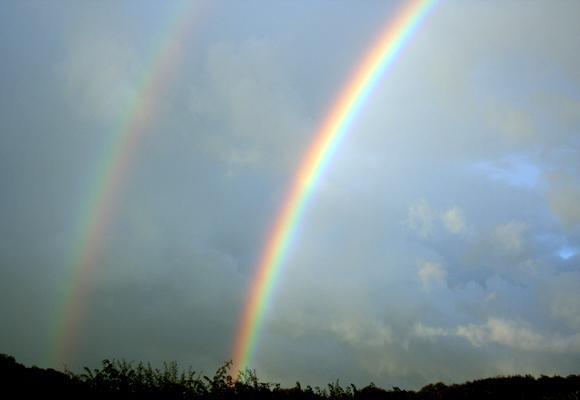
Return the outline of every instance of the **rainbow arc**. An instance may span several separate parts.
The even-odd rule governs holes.
[[[276,219],[257,265],[236,335],[233,352],[233,371],[239,371],[251,364],[265,312],[266,306],[270,303],[274,284],[278,279],[291,240],[315,187],[358,113],[384,73],[394,62],[401,51],[434,5],[437,0],[411,0],[404,5],[390,22],[359,66],[333,105],[311,144],[290,186],[289,192]]]
[[[175,74],[174,70],[180,63],[183,52],[182,46],[186,40],[192,38],[192,31],[198,26],[204,11],[199,2],[186,0],[178,3],[171,18],[167,19],[167,26],[162,29],[163,34],[157,37],[155,45],[143,74],[139,78],[136,94],[127,99],[123,114],[119,124],[91,181],[91,190],[82,209],[79,228],[80,233],[71,258],[68,271],[69,275],[66,279],[53,334],[54,346],[52,357],[55,363],[61,366],[70,360],[70,356],[75,352],[87,303],[90,296],[93,277],[104,242],[104,238],[122,194],[122,189],[141,140],[156,115],[156,100],[161,97]]]

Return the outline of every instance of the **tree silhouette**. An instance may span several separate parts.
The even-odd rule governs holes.
[[[62,372],[34,367],[28,368],[20,364],[11,356],[0,354],[0,398],[41,398],[46,397],[62,399],[172,399],[229,400],[374,400],[382,399],[399,400],[415,399],[426,400],[453,399],[530,399],[535,400],[580,399],[580,375],[545,377],[535,378],[531,375],[488,378],[459,384],[447,385],[441,382],[427,385],[418,391],[406,391],[395,387],[388,391],[371,384],[361,389],[353,385],[342,387],[338,380],[322,388],[302,387],[298,381],[293,388],[282,388],[279,384],[260,382],[254,370],[246,369],[239,372],[235,380],[230,373],[232,362],[227,362],[216,371],[212,378],[198,374],[192,370],[181,371],[175,362],[165,363],[161,369],[152,368],[150,364],[139,363],[135,364],[122,360],[104,360],[101,367],[93,369],[85,368],[83,373],[77,374],[70,371]]]

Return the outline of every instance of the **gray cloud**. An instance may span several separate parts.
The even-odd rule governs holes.
[[[285,383],[322,384],[333,381],[416,387],[438,379],[453,382],[497,374],[577,372],[580,365],[578,274],[580,239],[578,208],[578,89],[580,85],[577,18],[579,6],[572,2],[501,3],[497,2],[441,2],[408,43],[392,67],[377,84],[311,194],[280,271],[260,334],[253,366],[262,378]],[[93,366],[106,356],[158,363],[172,359],[209,373],[230,357],[231,344],[255,265],[298,163],[335,97],[394,5],[273,4],[256,1],[243,6],[217,3],[190,39],[181,44],[184,56],[165,81],[120,191],[87,295],[82,334],[70,367]],[[24,15],[45,24],[39,5],[11,6],[0,18],[0,31],[7,60],[0,69],[8,88],[0,93],[0,106],[0,308],[6,327],[0,331],[0,349],[26,362],[52,367],[50,334],[80,236],[100,164],[141,82],[172,12],[147,2],[119,7],[111,3],[53,11],[42,36],[34,27],[9,23]]]
[[[548,196],[549,205],[562,223],[566,228],[571,229],[577,227],[580,223],[580,186],[577,177],[566,176],[561,174],[556,174],[550,178],[551,187]]]
[[[273,43],[265,39],[252,39],[239,44],[225,43],[217,43],[209,49],[202,79],[192,88],[192,106],[193,118],[208,125],[214,133],[211,138],[204,138],[204,143],[216,156],[234,169],[257,164],[261,167],[280,168],[284,171],[295,165],[306,139],[312,128],[308,124],[296,93],[292,88],[291,70],[285,66]]]
[[[140,69],[140,64],[134,49],[127,39],[111,33],[95,32],[74,38],[69,57],[60,64],[56,70],[63,82],[66,94],[70,99],[71,108],[82,115],[97,121],[106,121],[110,123],[124,117],[127,112],[131,112],[128,108],[135,104],[139,89],[138,77],[144,73]]]

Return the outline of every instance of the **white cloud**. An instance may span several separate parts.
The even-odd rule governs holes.
[[[444,336],[448,336],[449,334],[447,330],[443,328],[437,327],[432,327],[424,325],[421,323],[416,323],[413,327],[412,334],[417,337],[431,341],[433,341],[438,338]]]
[[[474,324],[460,325],[455,328],[449,329],[425,326],[421,324],[416,324],[412,331],[415,337],[432,341],[442,336],[453,336],[465,339],[475,347],[481,347],[493,344],[499,345],[519,351],[555,353],[572,352],[576,353],[580,352],[580,334],[565,336],[557,334],[547,336],[533,330],[524,322],[500,318],[488,318],[486,322],[481,324]]]
[[[425,238],[431,236],[434,231],[435,214],[428,203],[424,200],[423,200],[411,205],[408,210],[407,224],[412,230],[417,232],[420,236]]]
[[[419,236],[423,238],[432,238],[441,228],[450,233],[456,235],[465,231],[465,218],[462,210],[456,206],[442,212],[435,211],[426,200],[423,199],[410,205],[408,209],[406,225]]]
[[[343,319],[331,322],[328,329],[335,334],[344,342],[356,348],[366,348],[371,347],[380,348],[393,341],[393,333],[390,327],[371,320],[357,320]]]
[[[457,336],[465,338],[473,345],[477,347],[491,343],[495,343],[522,350],[537,350],[542,348],[544,339],[540,334],[534,332],[529,328],[508,320],[494,318],[490,318],[485,324],[479,325],[471,324],[457,327],[456,332]]]
[[[438,263],[433,262],[429,261],[418,261],[418,276],[424,288],[431,286],[433,284],[439,284],[444,283],[446,279],[447,273],[443,267]]]
[[[454,207],[446,211],[441,214],[441,219],[445,227],[450,233],[455,234],[459,234],[464,230],[465,226],[465,221],[464,216],[462,210],[457,207]]]

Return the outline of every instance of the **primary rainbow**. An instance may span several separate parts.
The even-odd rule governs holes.
[[[138,142],[147,130],[155,115],[156,103],[174,75],[174,71],[182,56],[182,46],[200,17],[199,2],[184,0],[176,7],[174,15],[168,19],[166,28],[161,30],[163,34],[157,38],[157,43],[138,82],[136,93],[128,98],[123,108],[119,126],[108,145],[94,176],[86,202],[81,212],[78,239],[69,267],[69,275],[64,281],[61,303],[57,308],[58,313],[53,334],[54,346],[51,357],[54,363],[60,367],[69,360],[76,347],[83,315],[92,284],[92,278],[104,240],[105,233],[114,215],[115,209],[122,191],[122,187],[135,154]]]
[[[308,199],[346,132],[372,90],[376,85],[386,69],[394,62],[401,50],[437,0],[411,0],[406,3],[379,37],[331,108],[329,113],[309,148],[294,178],[288,194],[277,217],[258,263],[235,339],[233,354],[233,371],[240,371],[249,365],[253,355],[265,309],[270,300],[274,283],[276,282],[290,242],[303,213]]]

